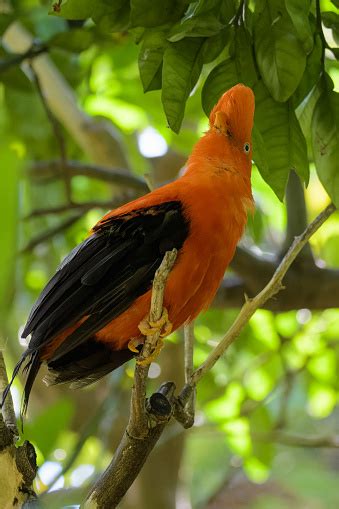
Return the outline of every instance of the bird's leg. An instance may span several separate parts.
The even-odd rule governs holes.
[[[173,325],[169,320],[167,308],[163,308],[162,314],[159,320],[155,321],[151,321],[148,314],[141,322],[138,327],[141,333],[145,336],[152,336],[156,333],[160,332],[158,340],[153,351],[149,356],[144,359],[137,361],[139,365],[147,365],[151,363],[159,354],[164,344],[162,338],[166,337],[172,331]]]

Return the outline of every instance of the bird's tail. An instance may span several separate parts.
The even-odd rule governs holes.
[[[21,408],[20,415],[21,413],[21,420],[25,416],[27,409],[30,393],[35,379],[39,370],[41,363],[38,350],[33,352],[28,349],[23,354],[21,358],[14,368],[13,373],[11,379],[9,383],[2,394],[2,398],[0,406],[2,408],[10,391],[12,385],[15,379],[23,365],[27,360],[27,364],[23,367],[23,372],[27,372],[27,377],[25,385]]]

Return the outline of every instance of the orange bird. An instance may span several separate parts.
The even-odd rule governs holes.
[[[141,343],[145,334],[155,326],[162,327],[163,336],[192,320],[203,310],[208,308],[217,290],[245,227],[248,209],[254,208],[250,181],[252,149],[251,139],[254,111],[254,95],[250,88],[239,83],[224,94],[210,113],[208,130],[196,144],[188,160],[185,173],[178,179],[106,214],[92,229],[89,236],[66,257],[35,303],[22,335],[25,339],[31,333],[29,345],[14,370],[12,381],[24,362],[27,376],[24,392],[23,413],[26,409],[31,389],[42,362],[46,363],[50,372],[48,378],[51,383],[70,382],[74,387],[92,383],[132,358],[138,351],[135,346]],[[152,281],[166,251],[178,249],[178,256],[168,279],[164,296],[165,314],[158,324],[146,324],[150,306]],[[5,399],[9,386],[4,393]]]

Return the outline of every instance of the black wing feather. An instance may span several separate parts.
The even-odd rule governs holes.
[[[55,353],[55,359],[72,350],[128,308],[134,300],[150,288],[156,270],[160,264],[165,251],[174,247],[180,249],[188,235],[189,225],[179,201],[173,201],[154,206],[137,210],[121,216],[109,218],[98,225],[92,235],[72,251],[60,266],[57,272],[43,291],[31,313],[24,331],[23,338],[32,333],[29,350],[33,351],[46,345],[58,334],[75,323],[84,316],[88,316],[87,320],[63,342]]]

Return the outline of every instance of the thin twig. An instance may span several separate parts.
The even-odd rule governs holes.
[[[193,364],[194,342],[194,321],[189,324],[185,325],[184,330],[185,360],[184,358],[185,365],[185,383],[188,383],[192,375],[193,371]]]
[[[0,64],[0,73],[8,70],[10,68],[22,64],[23,61],[27,59],[33,59],[42,54],[48,51],[47,46],[43,45],[42,46],[34,44],[24,53],[20,54],[13,53],[7,58],[1,59]]]
[[[23,248],[19,252],[19,254],[24,254],[33,250],[37,246],[45,242],[50,239],[56,235],[61,233],[72,225],[77,221],[83,217],[83,213],[81,212],[77,214],[66,219],[66,220],[55,227],[50,229],[35,237]]]
[[[66,168],[71,176],[83,175],[89,178],[97,179],[105,182],[109,182],[136,190],[143,194],[149,192],[149,188],[143,179],[127,172],[129,171],[121,168],[111,167],[107,167],[71,160],[67,160],[65,163]],[[58,177],[62,176],[62,172],[60,172],[60,162],[52,160],[53,161],[40,161],[33,164],[29,170],[29,174],[35,177],[38,177],[44,180],[48,177],[54,176]]]
[[[10,391],[2,408],[2,413],[4,422],[6,427],[10,430],[13,435],[14,440],[18,439],[19,435],[13,403],[12,397]],[[0,348],[0,394],[2,394],[5,389],[8,385],[8,380],[4,358],[2,350]]]
[[[252,433],[252,436],[255,440],[265,442],[277,442],[281,444],[294,447],[311,448],[339,448],[339,435],[327,436],[310,436],[304,435],[294,434],[277,430],[272,432],[264,433]]]
[[[114,207],[113,200],[107,201],[95,201],[79,203],[67,203],[63,205],[52,207],[35,209],[31,212],[22,218],[24,221],[44,216],[51,215],[55,215],[62,214],[71,210],[80,210],[85,211],[90,210],[95,208],[110,209]]]
[[[261,292],[252,299],[247,299],[236,319],[225,336],[210,354],[204,363],[193,372],[189,384],[193,386],[212,368],[217,361],[238,336],[243,328],[257,309],[265,302],[283,288],[282,281],[286,273],[298,254],[306,244],[310,238],[336,209],[335,204],[331,204],[324,210],[317,217],[306,229],[300,236],[296,237],[293,243],[281,262],[271,279]]]
[[[127,430],[131,437],[147,435],[148,431],[147,422],[147,418],[145,408],[146,386],[147,378],[150,364],[143,365],[141,362],[150,357],[160,337],[160,330],[153,335],[145,337],[145,342],[137,363],[134,376],[134,384],[131,397],[131,409],[130,418]],[[156,272],[153,283],[152,290],[151,304],[149,316],[151,321],[156,322],[162,317],[164,292],[167,279],[177,257],[177,250],[173,249],[172,251],[166,252],[162,262]]]
[[[109,466],[93,487],[85,504],[85,509],[113,509],[118,504],[137,476],[149,454],[159,439],[172,413],[169,401],[173,396],[175,386],[171,383],[163,384],[159,391],[151,396],[150,402],[155,395],[159,401],[166,403],[165,412],[161,407],[159,414],[151,415],[146,408],[146,382],[149,369],[149,365],[136,364],[134,379],[134,385],[132,390],[129,422],[124,435]],[[166,254],[154,277],[150,313],[150,321],[158,321],[162,315],[164,294],[167,279],[176,259],[178,250],[174,249]],[[159,338],[160,332],[146,338],[139,360],[143,360],[151,355]]]
[[[85,509],[107,509],[116,507],[138,474],[149,454],[159,439],[172,411],[164,413],[166,420],[159,420],[148,427],[148,435],[144,435],[144,428],[147,417],[144,401],[146,391],[143,378],[141,383],[137,374],[132,396],[131,414],[128,429],[132,431],[131,435],[126,431],[113,459],[108,468],[95,485],[85,503]],[[296,238],[271,280],[259,294],[252,300],[247,299],[237,318],[224,338],[212,352],[207,359],[198,369],[194,371],[177,399],[173,398],[175,405],[179,411],[174,410],[181,422],[180,408],[189,400],[197,382],[213,367],[215,363],[239,334],[242,328],[260,305],[282,288],[282,279],[295,258],[311,236],[326,220],[335,210],[335,206],[331,204],[310,224],[303,234]],[[148,369],[144,371],[145,366],[137,365],[136,372],[141,376],[147,376]],[[147,348],[146,353],[151,353],[154,346],[154,337]],[[167,383],[168,392],[173,391],[173,384]],[[140,432],[140,424],[135,418],[141,414],[141,435]],[[162,313],[150,317],[156,320]],[[166,281],[162,284],[162,293],[164,288]],[[161,302],[160,311],[162,308],[162,294]],[[152,308],[155,305],[153,300]]]

